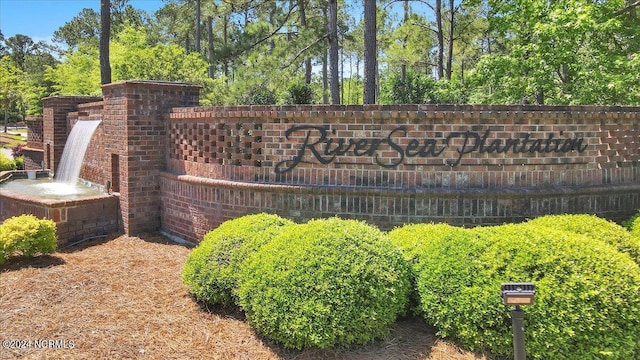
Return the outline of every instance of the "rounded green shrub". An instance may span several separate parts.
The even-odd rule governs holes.
[[[497,355],[513,355],[510,308],[502,304],[500,296],[500,284],[506,282],[533,282],[537,289],[534,304],[524,308],[527,355],[533,359],[632,359],[640,350],[640,280],[640,268],[630,258],[604,242],[589,242],[583,235],[525,224],[477,228],[470,231],[474,236],[450,239],[436,239],[423,243],[418,266],[417,288],[420,298],[420,307],[427,322],[437,328],[440,335],[456,339],[462,346],[476,350],[488,350]]]
[[[30,257],[38,253],[42,254],[53,253],[56,249],[57,239],[55,222],[47,219],[39,219],[32,215],[25,214],[7,219],[0,226],[0,262],[15,254]]]
[[[182,272],[182,279],[196,299],[214,305],[218,304],[226,306],[235,304],[234,291],[237,285],[237,277],[241,264],[249,254],[254,253],[263,245],[270,241],[272,237],[282,231],[284,226],[293,224],[293,222],[273,214],[266,214],[262,213],[245,216],[227,221],[205,235],[202,242],[190,253]]]
[[[2,153],[0,153],[0,171],[9,171],[16,170],[16,163],[11,159]]]
[[[612,245],[620,251],[626,253],[633,258],[636,263],[640,264],[640,241],[630,235],[626,229],[619,225],[610,221],[593,215],[583,214],[573,215],[569,214],[563,215],[550,215],[544,216],[528,221],[530,225],[562,230],[584,235],[592,239],[596,239]]]
[[[386,235],[376,228],[359,221],[332,218],[321,220],[313,220],[305,224],[288,227],[285,231],[263,247],[243,264],[240,275],[239,300],[249,322],[259,333],[282,344],[287,348],[326,347],[366,342],[386,334],[389,327],[407,307],[410,290],[409,269],[398,248],[392,244]]]

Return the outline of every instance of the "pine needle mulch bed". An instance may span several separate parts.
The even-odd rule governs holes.
[[[150,234],[139,237],[120,237],[86,244],[47,256],[30,259],[9,260],[0,270],[0,338],[4,345],[0,352],[0,359],[299,359],[490,359],[490,357],[461,351],[453,345],[437,339],[420,319],[401,319],[386,338],[363,346],[354,346],[344,349],[294,351],[284,349],[272,342],[257,335],[246,323],[239,312],[203,309],[189,295],[179,276],[190,248],[172,243],[160,235]],[[25,340],[30,341],[10,343],[12,349],[5,348],[7,340]]]

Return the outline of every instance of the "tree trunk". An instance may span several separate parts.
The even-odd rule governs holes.
[[[208,58],[209,64],[208,73],[209,77],[213,79],[215,76],[214,52],[213,31],[213,24],[212,26],[213,21],[212,16],[207,16],[207,32],[208,54]]]
[[[404,13],[403,22],[404,25],[407,25],[408,21],[409,13],[409,1],[405,0],[403,5],[404,9]],[[406,79],[407,70],[407,66],[405,60],[403,60],[403,62],[401,66],[401,80],[404,82]],[[403,40],[403,49],[406,48],[406,44],[408,40],[406,35]]]
[[[364,85],[364,89],[363,104],[374,104],[376,100],[377,51],[376,36],[376,0],[364,0]]]
[[[454,0],[449,0],[449,8],[450,14],[449,21],[450,21],[449,25],[448,48],[447,57],[446,76],[447,80],[451,80],[452,72],[453,47],[454,45],[454,25],[455,15],[454,4]]]
[[[343,84],[340,88],[340,103],[343,104],[345,103],[345,92],[344,63],[345,59],[344,54],[344,49],[339,49],[340,66],[339,70],[340,76],[340,84]]]
[[[196,22],[195,47],[195,51],[199,53],[201,49],[200,43],[201,41],[201,25],[200,27],[201,21],[201,0],[196,0]]]
[[[544,98],[545,98],[543,89],[540,88],[535,91],[536,100],[536,104],[540,105],[544,105]]]
[[[435,13],[436,19],[438,47],[437,52],[437,76],[438,80],[442,79],[444,75],[444,58],[444,39],[442,23],[442,16],[441,12],[442,8],[442,0],[435,0]]]
[[[327,104],[329,103],[328,94],[329,89],[328,82],[328,52],[326,48],[325,48],[323,52],[322,71],[323,94],[323,104]]]
[[[300,19],[300,25],[303,29],[307,29],[306,12],[305,4],[305,0],[298,0],[299,11]],[[306,56],[304,61],[305,75],[305,84],[310,84],[312,75],[312,67],[311,58],[308,56]]]
[[[110,11],[110,0],[101,0],[101,29],[99,50],[100,58],[101,84],[107,84],[111,83],[111,71],[109,55],[110,31],[111,24]]]
[[[328,29],[329,51],[330,88],[331,96],[331,104],[340,104],[340,96],[339,71],[338,67],[339,63],[338,54],[338,44],[337,21],[337,0],[328,0]]]
[[[224,19],[223,28],[223,43],[226,49],[228,42],[228,25],[229,17],[225,15],[223,21]],[[228,83],[228,77],[229,73],[228,64],[228,59],[225,58],[223,61],[223,69],[224,75],[226,79],[225,81]]]

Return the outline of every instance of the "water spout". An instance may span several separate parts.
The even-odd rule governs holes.
[[[102,120],[89,120],[87,121],[79,121],[74,125],[65,145],[62,156],[61,161],[56,173],[56,182],[61,182],[71,184],[77,183],[85,153],[93,134]]]

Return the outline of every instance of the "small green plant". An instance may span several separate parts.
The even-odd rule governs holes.
[[[24,170],[24,158],[25,157],[22,156],[14,158],[14,162],[16,167],[16,170]]]
[[[213,305],[217,304],[225,306],[233,305],[235,301],[234,292],[237,286],[237,276],[241,265],[247,256],[255,252],[263,245],[269,242],[271,238],[281,232],[284,226],[290,225],[294,223],[276,215],[262,213],[244,216],[233,220],[226,221],[217,228],[204,236],[203,240],[190,254],[183,269],[182,276],[183,281],[189,288],[190,293],[197,299]]]
[[[630,255],[636,263],[640,264],[640,240],[632,237],[626,229],[615,223],[593,215],[583,214],[566,214],[562,215],[550,215],[544,216],[528,221],[531,226],[535,226],[568,231],[575,233],[584,235],[591,239],[602,241],[613,246],[620,251]]]
[[[20,255],[30,257],[38,253],[45,254],[55,252],[57,240],[56,233],[56,226],[55,222],[45,219],[38,219],[32,215],[21,215],[5,220],[0,226],[0,264],[13,255]]]
[[[243,264],[240,275],[239,300],[250,324],[261,334],[283,344],[286,348],[326,347],[366,342],[386,334],[398,315],[406,310],[410,288],[409,269],[398,248],[392,244],[386,235],[376,228],[359,221],[333,218],[321,220],[313,220],[305,224],[291,226],[252,256]]]
[[[471,235],[452,239],[438,238],[423,242],[417,266],[417,288],[423,315],[429,324],[436,327],[439,335],[456,339],[464,348],[488,350],[498,356],[512,356],[513,348],[509,308],[500,302],[500,284],[504,282],[533,282],[537,288],[534,304],[525,308],[526,322],[527,355],[533,359],[630,359],[640,353],[640,296],[640,268],[627,256],[610,245],[600,241],[590,241],[584,235],[526,224],[474,228]]]

